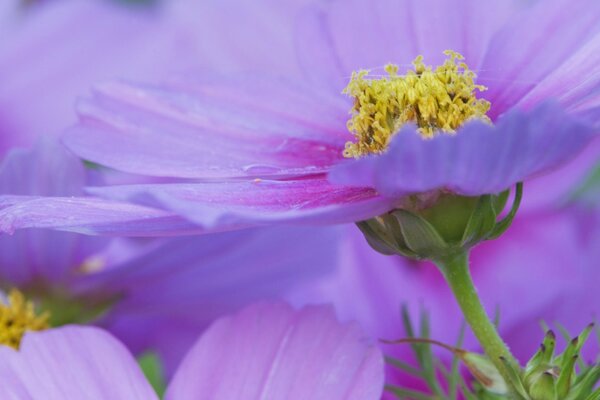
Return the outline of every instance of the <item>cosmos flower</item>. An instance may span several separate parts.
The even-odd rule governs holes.
[[[258,303],[244,309],[237,314],[219,319],[201,336],[186,356],[165,393],[165,399],[260,399],[354,399],[367,400],[380,398],[383,387],[383,357],[378,349],[366,342],[358,326],[354,324],[339,324],[329,308],[323,306],[309,307],[296,311],[284,303]],[[109,334],[96,328],[71,326],[27,334],[18,351],[0,345],[0,394],[2,398],[78,398],[95,399],[120,398],[149,400],[158,398],[128,351],[121,343]]]
[[[137,354],[150,350],[157,352],[164,364],[167,373],[171,374],[197,336],[215,319],[257,300],[284,297],[297,288],[332,272],[337,264],[337,249],[338,229],[276,227],[199,236],[154,240],[99,237],[41,229],[28,229],[0,237],[0,287],[8,292],[15,287],[50,313],[47,320],[55,326],[75,322],[92,322],[111,331]],[[99,170],[85,168],[82,162],[69,154],[55,142],[44,140],[31,150],[13,150],[0,168],[0,187],[4,193],[26,196],[42,205],[54,207],[58,199],[66,200],[82,194],[83,185],[91,181],[98,181]],[[98,219],[110,223],[110,215],[120,207],[142,208],[105,201],[107,216],[101,215]],[[163,221],[168,225],[186,222],[171,216]],[[166,213],[147,209],[139,212],[161,215]],[[311,252],[304,251],[307,244],[312,248]],[[0,332],[4,324],[0,320]]]
[[[248,65],[249,73],[226,76],[210,73],[170,80],[159,86],[113,83],[97,87],[92,98],[79,103],[80,122],[65,138],[66,145],[83,158],[129,172],[180,179],[183,183],[96,189],[93,193],[112,198],[126,199],[174,211],[209,230],[223,230],[259,224],[297,221],[318,224],[363,220],[402,205],[405,194],[447,190],[460,194],[477,194],[503,190],[520,180],[531,178],[567,162],[592,138],[590,124],[597,124],[597,34],[598,6],[594,1],[583,1],[564,14],[564,0],[526,6],[504,2],[485,6],[472,1],[396,3],[383,0],[370,5],[361,1],[309,5],[296,13],[295,30],[296,66],[285,77],[278,66],[270,77],[263,61],[277,56],[285,46],[277,46],[272,54],[256,52],[257,63],[245,50],[253,45],[232,48],[218,38],[216,46],[203,49],[207,60],[213,51],[226,73],[234,70],[236,48],[241,65]],[[344,147],[352,138],[346,127],[352,100],[340,94],[353,70],[395,62],[403,72],[418,54],[430,65],[442,64],[446,48],[460,52],[487,90],[474,95],[491,103],[487,116],[493,124],[471,119],[453,135],[438,135],[432,140],[421,140],[409,123],[391,141],[386,152],[352,160],[343,158]],[[27,208],[20,208],[19,216],[7,209],[0,213],[1,228],[8,231],[34,225],[73,231],[77,227],[53,216],[63,211],[55,208],[52,214],[37,213],[35,222],[27,217]],[[560,193],[597,158],[597,145],[584,161],[557,178],[553,185]],[[535,32],[544,32],[557,46],[551,50],[537,44]],[[236,8],[227,3],[214,18],[236,14]],[[269,34],[290,35],[278,21]],[[269,8],[269,1],[256,3],[256,13]],[[91,222],[79,219],[80,229],[85,229]],[[243,28],[240,41],[252,36]],[[270,18],[261,25],[275,24],[278,18]],[[413,21],[409,24],[396,24],[403,18]],[[430,33],[432,20],[440,21]],[[546,103],[546,98],[554,98],[558,103]],[[565,22],[555,27],[554,20]]]
[[[97,87],[92,98],[79,102],[80,123],[69,131],[64,140],[68,147],[83,158],[129,172],[183,179],[182,183],[123,186],[93,189],[94,194],[168,209],[186,217],[208,230],[220,230],[260,224],[297,222],[322,224],[363,220],[402,206],[406,195],[447,191],[462,195],[493,194],[562,165],[584,148],[597,131],[598,25],[600,9],[595,1],[584,1],[566,8],[564,0],[512,7],[505,2],[485,6],[471,1],[400,3],[381,0],[374,4],[358,1],[308,6],[299,18],[297,44],[301,63],[312,59],[310,67],[304,64],[307,77],[269,77],[264,74],[227,77],[206,74],[196,78],[174,79],[160,86],[114,82]],[[390,93],[403,96],[394,82],[408,82],[423,91],[409,106],[420,111],[406,117],[390,105]],[[340,94],[351,72],[370,66],[382,66],[391,61],[391,76],[378,79],[376,72],[356,74],[347,89],[350,98]],[[391,123],[385,133],[370,134],[368,125],[353,122],[356,115],[370,122],[378,113],[388,113]],[[343,156],[348,142],[358,143],[349,130],[360,140],[382,142],[382,148],[372,148],[349,159]],[[378,84],[384,89],[372,104],[359,104]],[[490,102],[478,117],[469,112],[478,102]],[[542,32],[553,47],[538,46],[539,36],[531,32]],[[465,55],[465,65],[459,56],[444,57],[446,48]],[[447,83],[431,81],[442,72],[452,77]],[[436,132],[431,139],[422,138],[427,123]],[[432,115],[423,111],[432,104],[441,104]],[[348,111],[353,109],[352,124],[347,129]],[[459,87],[465,94],[459,99],[452,91]],[[462,106],[457,114],[447,99]],[[408,66],[420,54],[414,71]],[[350,89],[362,81],[362,90]],[[459,118],[446,128],[443,122]],[[431,33],[431,21],[439,21]],[[398,25],[403,18],[413,22]]]

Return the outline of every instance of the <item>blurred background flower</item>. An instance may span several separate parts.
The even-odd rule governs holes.
[[[307,307],[297,312],[284,303],[257,303],[246,308],[235,315],[219,319],[200,338],[189,352],[166,392],[165,399],[244,398],[346,400],[377,400],[383,390],[383,359],[380,351],[365,339],[358,326],[338,323],[331,309],[324,307]],[[69,326],[61,328],[27,334],[19,351],[0,346],[0,394],[3,398],[20,399],[28,398],[99,399],[135,399],[146,400],[158,398],[127,350],[117,339],[99,329]]]

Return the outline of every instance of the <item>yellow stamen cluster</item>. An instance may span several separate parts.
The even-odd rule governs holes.
[[[367,70],[354,72],[348,85],[342,92],[356,99],[351,111],[352,116],[347,125],[356,138],[356,142],[347,142],[344,157],[358,157],[372,153],[380,153],[385,150],[391,138],[406,123],[416,123],[419,131],[424,138],[432,138],[437,131],[453,133],[465,122],[472,119],[479,119],[490,123],[486,114],[490,107],[489,101],[475,98],[475,90],[482,91],[488,89],[484,86],[475,84],[476,75],[463,61],[463,56],[456,52],[448,50],[443,53],[448,56],[444,63],[435,69],[424,64],[422,55],[413,60],[414,70],[410,70],[404,75],[398,75],[399,66],[390,63],[384,68],[389,76],[377,79],[371,79]]]
[[[26,300],[23,294],[17,290],[12,289],[8,297],[8,304],[4,304],[0,301],[0,345],[6,345],[18,349],[22,339],[26,331],[38,331],[46,329],[49,327],[48,321],[49,317],[48,313],[36,314],[34,306],[32,302]]]

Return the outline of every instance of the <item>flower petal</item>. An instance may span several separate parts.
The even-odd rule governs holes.
[[[361,187],[373,187],[383,196],[394,197],[437,189],[448,189],[460,194],[475,195],[500,192],[519,182],[549,170],[569,160],[582,150],[596,135],[591,127],[567,115],[555,103],[544,103],[527,114],[515,109],[508,113],[494,126],[477,121],[469,122],[454,135],[441,134],[430,140],[424,140],[415,132],[414,127],[406,127],[394,137],[387,151],[381,155],[367,157],[342,164],[331,171],[330,178],[333,183]]]
[[[31,332],[26,334],[18,352],[0,345],[0,397],[4,399],[86,399],[93,400],[116,399],[138,399],[142,400],[157,399],[156,394],[146,380],[133,358],[122,344],[107,333],[96,328],[68,326],[41,332]]]
[[[492,35],[496,29],[503,24],[517,7],[518,3],[509,1],[485,2],[474,0],[385,0],[370,2],[358,0],[333,1],[329,9],[328,19],[333,45],[332,53],[339,57],[346,75],[355,70],[368,68],[381,68],[390,61],[407,67],[419,55],[424,55],[426,63],[434,65],[444,60],[443,50],[450,49],[460,52],[466,57],[469,64],[474,67],[478,65]]]
[[[12,234],[15,230],[29,228],[48,228],[65,231],[94,235],[145,236],[169,236],[199,233],[200,229],[190,222],[172,213],[147,207],[125,203],[88,197],[40,197],[18,196],[0,196],[0,233],[7,233]]]
[[[87,92],[92,83],[117,76],[141,79],[156,79],[170,72],[196,65],[204,57],[193,51],[194,33],[185,33],[178,18],[170,18],[167,12],[168,7],[157,7],[153,10],[139,10],[109,1],[38,1],[24,9],[22,1],[4,1],[2,3],[14,3],[16,23],[5,31],[2,24],[0,44],[0,75],[4,78],[0,87],[0,158],[10,146],[32,144],[36,138],[42,135],[58,135],[67,126],[76,120],[73,105],[75,97]]]
[[[486,74],[477,81],[489,87],[484,96],[493,103],[489,115],[494,119],[513,106],[596,34],[600,29],[600,3],[595,0],[583,0],[575,2],[567,0],[537,1],[529,10],[512,19],[494,35],[480,69]],[[579,78],[584,81],[585,76]]]
[[[234,399],[232,398],[286,400],[303,399],[326,400],[346,399],[375,400],[381,397],[383,386],[383,359],[377,347],[368,345],[357,326],[338,324],[331,309],[324,307],[308,307],[300,311],[294,311],[287,305],[280,303],[261,303],[249,307],[234,316],[221,319],[214,323],[190,351],[168,389],[165,399],[196,399],[210,393],[211,398]]]
[[[210,182],[183,184],[131,185],[89,188],[90,193],[100,196],[142,204],[152,207],[161,208],[174,212],[187,218],[209,231],[218,231],[265,224],[296,222],[321,225],[325,224],[360,221],[387,211],[392,208],[393,200],[380,197],[373,190],[364,188],[347,188],[330,184],[322,174],[297,180],[269,180]]]
[[[72,268],[82,263],[87,257],[103,248],[107,243],[106,239],[84,237],[74,234],[44,230],[28,230],[19,232],[12,236],[0,235],[0,280],[16,285],[26,285],[36,281],[56,282],[63,281]],[[40,196],[74,196],[81,195],[88,176],[81,161],[70,154],[59,144],[47,138],[41,141],[31,150],[17,149],[10,151],[0,166],[0,194],[29,196],[31,197],[0,196],[0,213],[7,207],[16,205],[18,198],[30,198],[35,195]],[[2,217],[0,225],[5,223]]]
[[[529,108],[545,99],[550,98],[556,99],[569,112],[589,117],[595,123],[600,127],[600,32],[594,38],[584,45],[550,74],[520,101],[520,106]]]
[[[79,106],[81,122],[67,133],[64,140],[69,148],[83,158],[124,171],[146,175],[188,178],[209,178],[231,176],[289,176],[315,173],[326,169],[341,158],[347,133],[343,129],[348,107],[344,99],[334,98],[303,86],[245,76],[243,80],[197,79],[173,80],[169,86],[161,88],[120,83],[111,83],[98,87],[92,99],[82,101]]]

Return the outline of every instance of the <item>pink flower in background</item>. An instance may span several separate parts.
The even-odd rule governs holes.
[[[166,392],[165,399],[231,399],[235,398],[284,400],[303,399],[328,400],[343,399],[378,400],[383,390],[383,358],[379,350],[365,340],[358,326],[338,323],[328,307],[307,307],[297,312],[283,303],[259,303],[248,307],[237,314],[217,320],[196,342],[181,365]],[[27,334],[18,352],[6,347],[0,347],[0,395],[4,398],[35,398],[138,399],[143,400],[158,398],[125,347],[110,335],[98,329],[72,326]]]

